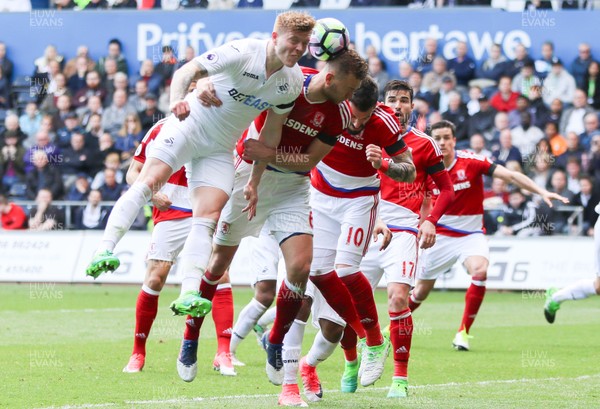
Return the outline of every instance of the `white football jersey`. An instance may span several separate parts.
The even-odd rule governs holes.
[[[190,117],[185,120],[192,120],[199,128],[200,132],[216,142],[232,149],[236,140],[240,137],[242,133],[261,112],[270,109],[279,114],[290,112],[302,88],[303,76],[301,69],[297,64],[293,67],[284,66],[267,79],[265,70],[268,40],[244,39],[230,42],[204,53],[193,60],[205,67],[209,75],[217,96],[224,103],[219,107],[205,107],[197,102],[196,91],[185,97],[191,108]]]

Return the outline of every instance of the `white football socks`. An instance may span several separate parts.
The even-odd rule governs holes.
[[[263,314],[257,322],[257,324],[264,328],[268,327],[269,326],[274,322],[276,315],[276,307],[272,307]]]
[[[112,252],[118,243],[129,229],[135,220],[140,210],[152,197],[152,191],[148,186],[141,182],[135,182],[126,193],[121,196],[115,204],[108,219],[104,232],[100,251],[107,250]]]
[[[283,384],[296,384],[298,371],[299,362],[301,355],[301,349],[306,323],[299,320],[295,319],[292,325],[284,338],[282,355],[284,366],[284,377]]]
[[[596,295],[595,284],[595,279],[584,279],[576,282],[558,291],[552,295],[552,299],[557,302],[561,303],[568,300],[578,300],[588,298],[589,296]]]
[[[333,343],[329,341],[323,336],[322,331],[319,331],[316,336],[306,358],[306,362],[311,366],[316,367],[320,363],[326,360],[334,352],[338,342]]]
[[[216,223],[213,219],[194,217],[192,219],[192,227],[180,255],[181,263],[181,268],[183,272],[183,278],[181,288],[181,294],[191,291],[199,291],[201,277],[203,276],[209,261],[210,256],[212,252],[212,239]]]
[[[230,343],[230,352],[235,354],[238,346],[243,339],[249,334],[259,319],[266,311],[267,307],[263,305],[254,298],[242,309],[242,310],[239,314],[238,318],[234,326]]]

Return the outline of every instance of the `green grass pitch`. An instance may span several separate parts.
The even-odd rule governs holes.
[[[137,286],[26,284],[2,284],[0,290],[0,408],[193,408],[197,407],[248,408],[276,406],[280,388],[269,384],[264,371],[265,356],[252,334],[241,346],[237,356],[248,365],[238,369],[238,377],[228,379],[211,370],[216,343],[212,319],[207,319],[201,334],[198,378],[188,385],[179,379],[175,367],[184,321],[182,317],[172,317],[167,306],[178,294],[178,288],[166,287],[160,298],[159,313],[148,341],[146,365],[142,373],[126,374],[121,372],[131,353]],[[410,366],[410,397],[401,401],[391,401],[385,398],[391,378],[392,358],[388,358],[384,376],[373,387],[361,388],[354,395],[339,393],[339,381],[344,357],[339,349],[328,361],[318,367],[325,392],[323,401],[309,406],[325,408],[589,408],[600,406],[600,351],[600,317],[597,299],[566,303],[559,312],[555,325],[546,324],[542,313],[543,295],[536,292],[488,293],[473,329],[470,352],[456,352],[450,346],[461,317],[464,297],[463,292],[435,292],[414,315],[415,326]],[[250,288],[235,288],[234,293],[236,315],[252,296]],[[388,323],[385,291],[376,291],[381,323]],[[308,325],[302,351],[307,352],[316,330]]]

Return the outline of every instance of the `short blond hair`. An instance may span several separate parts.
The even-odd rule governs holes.
[[[294,11],[287,11],[278,15],[275,23],[273,31],[278,33],[282,30],[294,31],[306,33],[312,31],[316,22],[315,18],[306,12]]]

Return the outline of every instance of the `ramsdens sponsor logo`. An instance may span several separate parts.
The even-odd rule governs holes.
[[[319,133],[319,130],[315,129],[312,128],[300,122],[290,118],[287,118],[285,124],[287,126],[304,134],[314,137]]]
[[[351,148],[358,150],[362,150],[364,145],[361,143],[351,140],[351,139],[344,136],[340,136],[338,140],[339,140],[339,144],[340,143]]]

